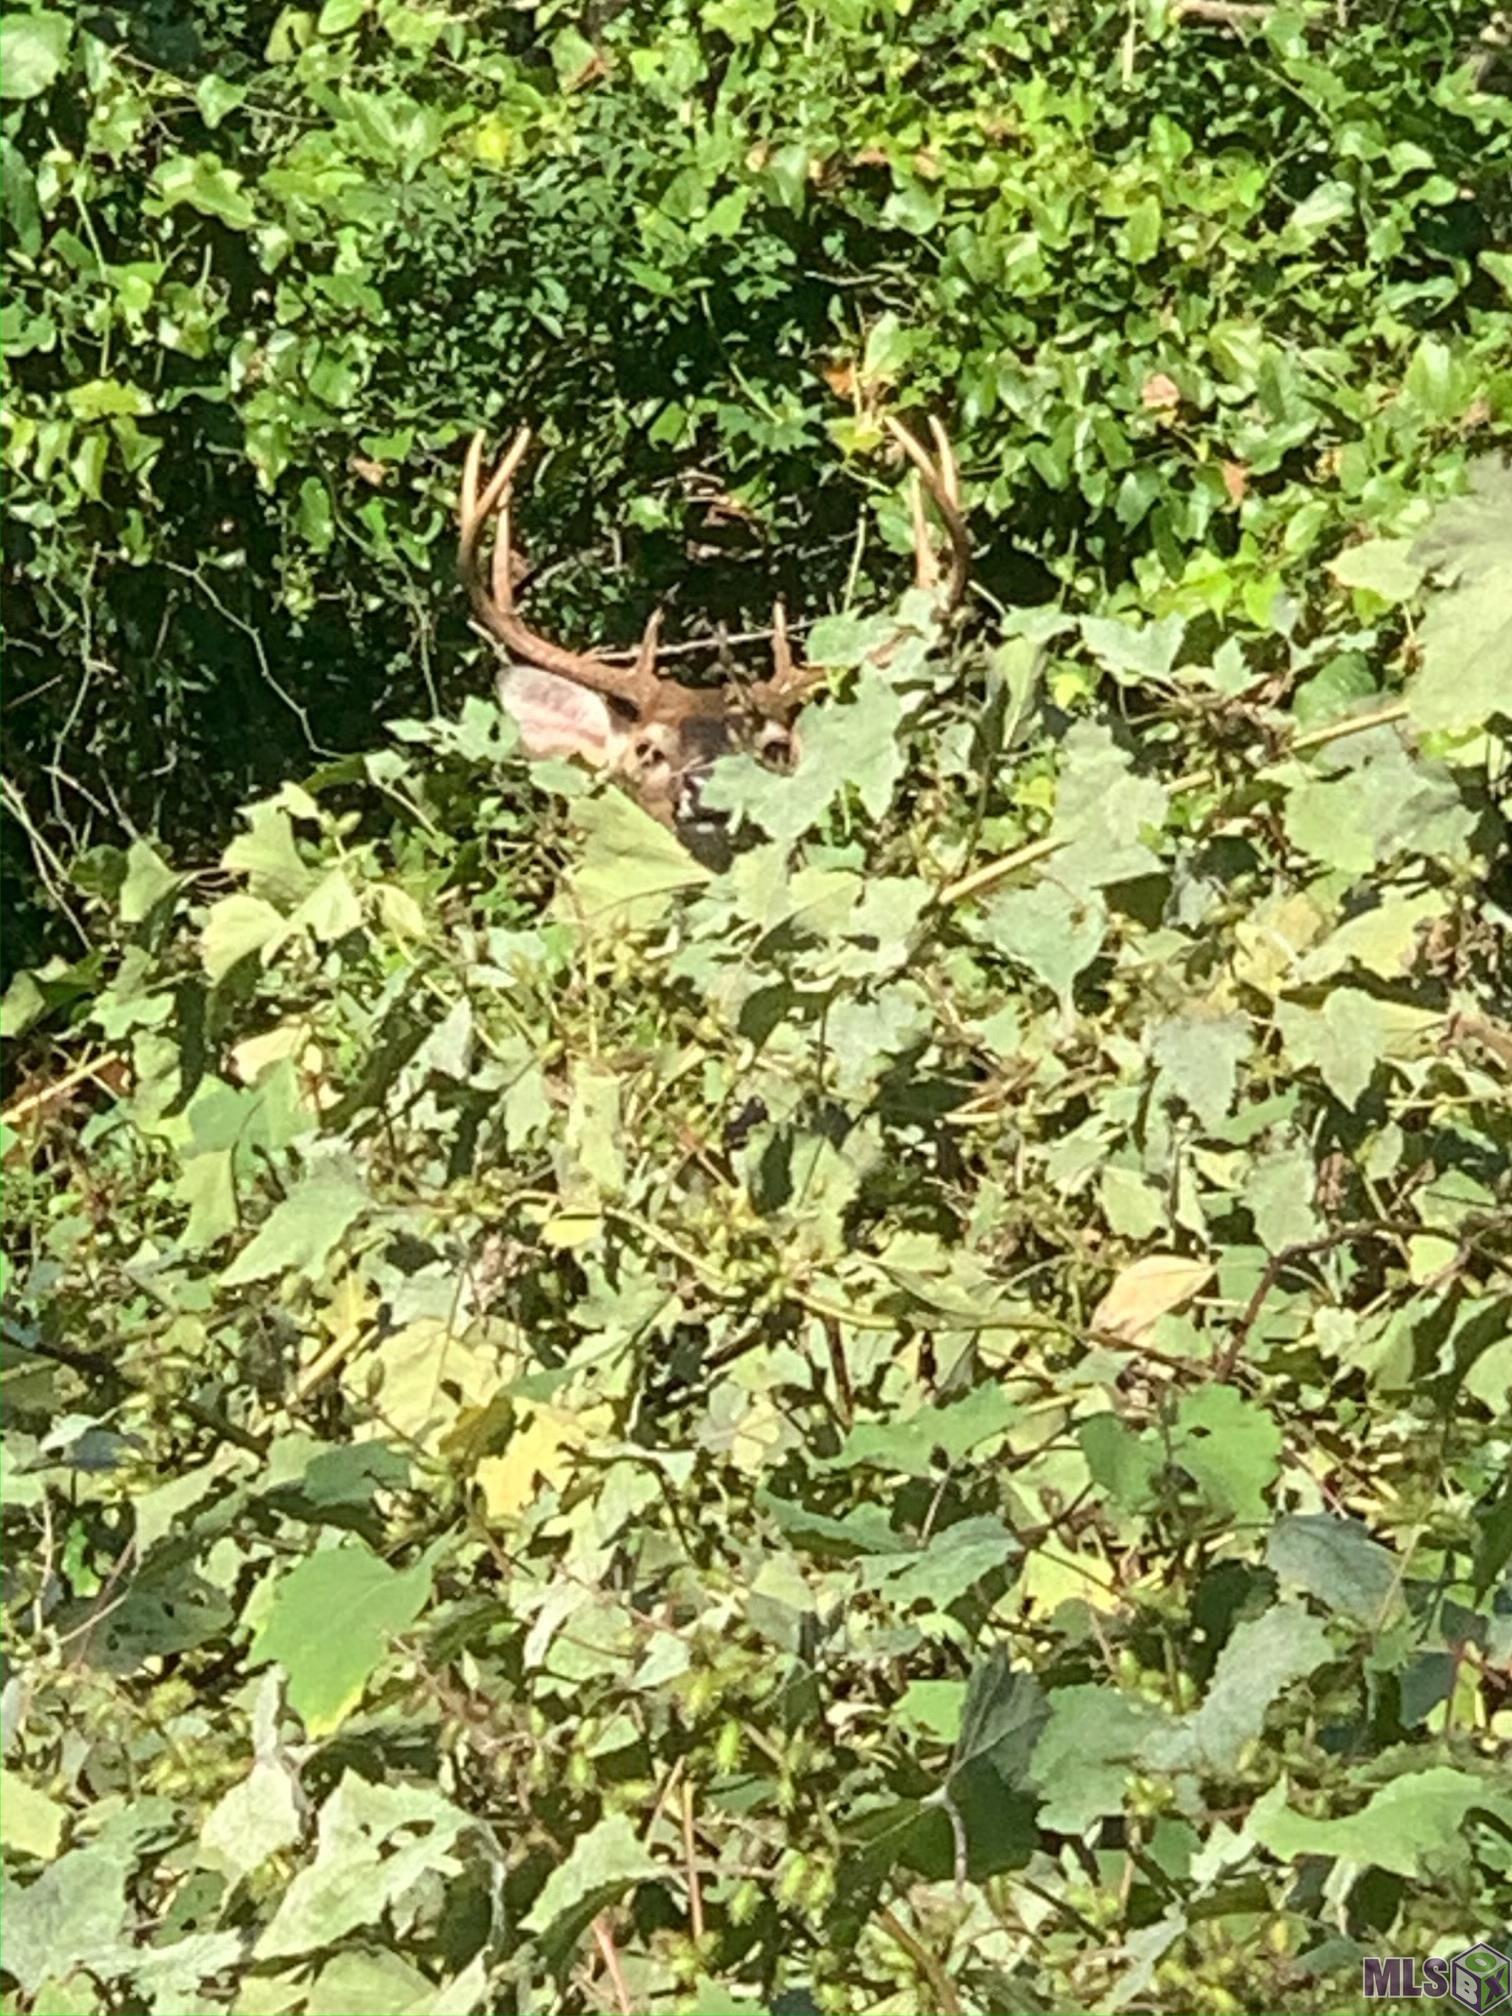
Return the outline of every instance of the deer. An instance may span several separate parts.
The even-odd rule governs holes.
[[[486,434],[479,430],[467,449],[459,495],[457,568],[476,624],[505,655],[495,681],[499,704],[515,722],[527,758],[576,758],[625,786],[653,819],[686,839],[704,823],[699,794],[716,760],[743,751],[772,767],[789,767],[798,759],[797,717],[826,672],[795,657],[780,601],[773,612],[771,675],[706,687],[687,684],[659,668],[662,611],[654,610],[631,662],[616,661],[598,651],[580,652],[549,640],[528,625],[517,610],[511,510],[515,477],[531,443],[531,429],[523,425],[486,482],[482,476]],[[919,476],[911,495],[916,586],[937,593],[943,617],[954,613],[964,597],[969,572],[970,539],[961,505],[958,467],[942,425],[931,417],[933,454],[894,416],[884,416],[887,431]],[[949,550],[942,572],[924,505],[925,492],[944,526]],[[881,664],[901,640],[902,632],[872,653]],[[483,549],[489,524],[495,524],[491,560],[485,569]]]

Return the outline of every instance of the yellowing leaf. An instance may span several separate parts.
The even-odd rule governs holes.
[[[1065,1602],[1078,1601],[1104,1613],[1117,1611],[1120,1600],[1105,1560],[1096,1555],[1076,1556],[1059,1549],[1033,1549],[1026,1558],[1016,1594],[1029,1614],[1048,1620]]]
[[[379,891],[379,910],[384,927],[397,936],[419,938],[424,936],[427,928],[424,914],[419,905],[406,891],[392,884],[383,884]]]
[[[549,1407],[537,1407],[526,1425],[514,1433],[503,1453],[480,1460],[475,1474],[489,1518],[514,1518],[544,1489],[559,1487],[571,1477],[577,1453],[594,1432],[602,1432],[608,1425],[607,1409],[596,1409],[583,1417]]]
[[[1210,1279],[1214,1269],[1209,1261],[1172,1254],[1147,1255],[1121,1272],[1093,1314],[1093,1328],[1131,1343],[1139,1340],[1159,1318],[1191,1299]]]
[[[68,1816],[68,1809],[41,1792],[12,1770],[0,1770],[0,1840],[6,1847],[44,1861],[52,1861],[58,1854]]]
[[[507,1369],[470,1339],[456,1333],[440,1318],[424,1317],[404,1326],[365,1353],[357,1383],[366,1391],[371,1379],[378,1387],[370,1403],[376,1411],[374,1435],[398,1434],[426,1453],[435,1455],[465,1410],[484,1407],[495,1395]]]

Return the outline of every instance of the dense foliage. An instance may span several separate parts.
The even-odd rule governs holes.
[[[7,15],[4,100],[8,780],[4,830],[13,906],[39,870],[65,901],[64,863],[80,846],[140,831],[224,835],[240,795],[478,681],[448,573],[448,513],[461,432],[529,414],[558,445],[524,529],[565,626],[628,639],[660,596],[688,630],[764,619],[774,588],[815,614],[851,573],[880,400],[930,399],[946,410],[972,477],[981,582],[999,598],[1206,614],[1261,637],[1352,526],[1398,531],[1422,497],[1454,487],[1467,441],[1505,435],[1512,398],[1512,138],[1482,7],[1409,1],[1337,22],[1281,14],[1247,40],[1127,7],[749,0],[630,6],[580,18],[553,6],[337,0],[306,10],[253,0],[103,4]],[[7,939],[12,962],[41,928],[34,910]]]
[[[604,13],[330,0],[319,10],[159,4],[5,17],[12,898],[23,857],[41,878],[27,930],[75,933],[7,991],[5,1556],[2,2008],[11,2011],[447,2016],[492,2010],[1327,2010],[1357,2006],[1364,1953],[1451,1954],[1512,1924],[1511,902],[1506,837],[1512,697],[1512,111],[1472,8],[1272,17],[1241,34],[1133,10],[720,0]],[[628,639],[658,597],[684,633],[757,623],[782,587],[831,679],[790,777],[732,759],[710,786],[740,844],[716,873],[614,791],[520,758],[445,580],[458,436],[530,413],[552,447],[524,527],[555,628]],[[980,579],[968,621],[941,635],[926,597],[895,593],[908,507],[877,416],[936,411],[960,444]]]

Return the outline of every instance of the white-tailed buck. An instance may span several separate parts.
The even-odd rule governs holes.
[[[793,659],[780,604],[774,615],[771,676],[708,687],[690,686],[658,670],[660,611],[652,615],[632,664],[571,650],[538,635],[517,613],[511,527],[512,484],[531,437],[523,427],[490,478],[482,482],[483,433],[474,437],[467,454],[460,493],[458,568],[477,622],[508,654],[496,680],[500,703],[518,724],[527,755],[576,757],[618,776],[653,817],[680,831],[698,821],[699,788],[718,757],[741,749],[777,766],[794,761],[796,715],[824,674]],[[915,489],[913,507],[916,582],[940,590],[947,611],[955,608],[964,593],[970,552],[955,461],[942,427],[932,420],[934,455],[891,416],[885,422],[893,439],[914,466],[947,531],[949,552],[942,580],[920,493]],[[481,552],[486,526],[497,516],[491,563],[485,571]],[[887,643],[875,655],[882,661],[892,647]]]

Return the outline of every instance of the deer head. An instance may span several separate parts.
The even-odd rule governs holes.
[[[780,605],[774,613],[771,676],[712,687],[690,686],[658,669],[661,616],[655,612],[631,661],[570,650],[535,633],[517,612],[510,509],[514,477],[530,443],[530,430],[522,428],[486,484],[482,479],[483,434],[473,437],[465,460],[459,504],[458,569],[477,623],[509,657],[496,678],[500,703],[517,723],[528,756],[572,756],[618,777],[659,822],[685,832],[699,822],[699,789],[719,756],[743,750],[779,767],[796,759],[796,715],[824,674],[794,659]],[[947,531],[950,552],[943,583],[920,492],[913,495],[916,582],[920,587],[941,589],[947,610],[954,609],[964,593],[970,548],[960,504],[958,471],[943,430],[933,420],[934,455],[895,419],[887,418],[888,430],[919,476]],[[486,528],[498,520],[487,573],[481,553]]]

